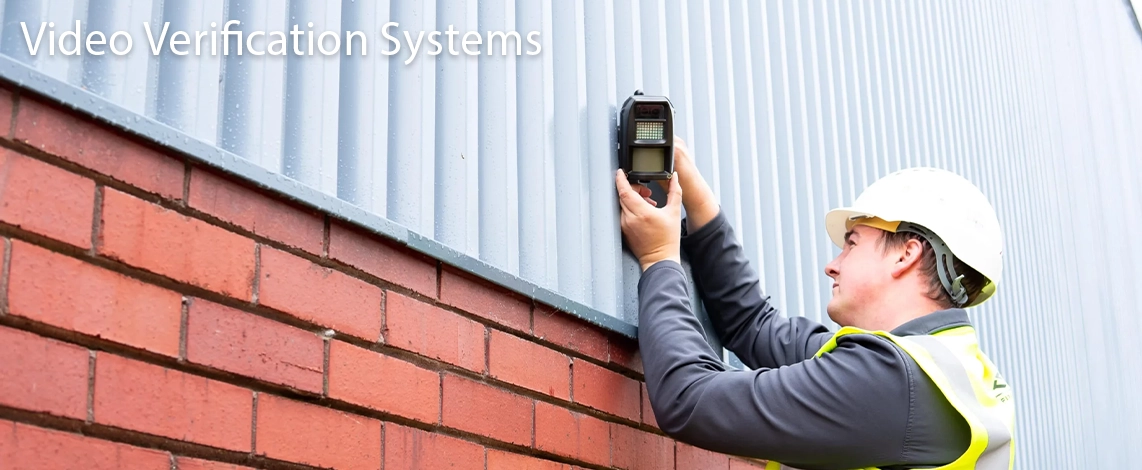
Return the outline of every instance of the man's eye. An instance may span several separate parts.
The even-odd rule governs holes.
[[[855,242],[854,242],[850,239],[848,240],[846,240],[846,245],[849,246],[855,246]]]

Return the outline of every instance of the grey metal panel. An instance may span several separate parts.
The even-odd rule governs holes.
[[[308,55],[291,55],[286,58],[285,99],[284,113],[282,117],[283,137],[283,174],[330,194],[336,194],[337,172],[339,85],[339,55],[327,56],[319,52],[323,43],[332,51],[332,46],[318,32],[342,30],[340,4],[333,2],[300,2],[289,3],[290,26],[309,33],[292,48],[308,51]]]
[[[184,50],[187,55],[178,55],[165,47],[159,56],[158,85],[154,113],[156,119],[207,143],[217,143],[221,102],[219,80],[221,75],[222,58],[217,55],[196,56],[190,46]],[[169,24],[165,37],[169,38],[178,31],[210,30],[210,23],[221,24],[225,22],[225,0],[193,1],[168,1],[163,3],[162,21]],[[151,23],[151,30],[155,37],[163,35],[163,25]]]
[[[339,132],[337,197],[379,214],[387,214],[387,202],[390,133],[381,130],[389,129],[390,87],[390,60],[379,52],[390,45],[373,42],[368,54],[345,55],[341,59],[338,128]],[[368,2],[343,2],[342,23],[347,31],[377,31],[391,19],[390,4],[387,0]]]
[[[435,178],[431,183],[434,190],[434,210],[430,212],[435,222],[433,238],[464,253],[478,257],[477,222],[479,195],[476,182],[481,154],[477,139],[478,111],[478,98],[476,94],[478,59],[464,53],[458,39],[456,47],[460,55],[442,54],[436,57],[436,69],[435,124],[421,131],[435,135]],[[438,1],[435,30],[446,31],[453,26],[461,32],[459,40],[468,35],[464,32],[478,31],[476,1]],[[430,63],[422,56],[414,60]]]
[[[674,32],[667,28],[666,15],[666,0],[648,0],[639,2],[641,17],[638,21],[641,38],[641,66],[634,69],[643,72],[642,83],[645,93],[657,95],[669,95],[669,69],[672,64],[669,60],[667,39]],[[629,91],[618,88],[617,92],[620,97]]]
[[[782,295],[789,288],[784,271],[785,266],[784,233],[781,211],[784,201],[778,162],[783,160],[778,152],[778,141],[776,111],[778,107],[773,80],[759,79],[758,92],[755,96],[755,105],[759,117],[755,133],[759,138],[758,166],[759,178],[758,183],[763,202],[760,214],[753,214],[762,222],[762,245],[760,277],[769,289],[782,311],[790,313],[789,304],[795,297]],[[751,50],[754,67],[760,77],[772,77],[775,70],[767,8],[759,4],[749,4],[749,17],[750,23],[761,26],[754,30],[759,33],[751,36]]]
[[[645,87],[644,79],[654,74],[655,69],[644,70],[645,59],[642,49],[644,45],[642,27],[653,29],[654,22],[645,22],[640,0],[630,1],[606,1],[588,2],[587,24],[599,27],[595,32],[598,36],[593,36],[589,32],[586,40],[591,41],[598,41],[603,50],[601,59],[610,61],[614,68],[612,81],[617,91],[623,96],[628,96],[636,89]],[[597,15],[592,15],[592,7],[598,8]],[[657,92],[644,89],[648,94]]]
[[[805,283],[804,269],[814,269],[805,262],[810,250],[801,248],[803,240],[799,218],[799,206],[802,199],[798,193],[799,179],[795,170],[796,160],[803,157],[795,151],[793,107],[790,80],[790,69],[787,43],[793,38],[786,32],[786,20],[782,3],[766,3],[766,11],[772,76],[768,75],[773,81],[772,98],[774,102],[773,113],[770,120],[775,129],[774,135],[775,141],[773,175],[783,175],[775,178],[770,182],[781,191],[781,203],[775,211],[775,219],[780,221],[782,243],[778,248],[784,254],[783,272],[776,275],[787,279],[784,294],[777,293],[778,298],[787,298],[785,309],[791,315],[804,315],[808,312],[804,294],[809,288]]]
[[[3,5],[4,28],[0,36],[0,52],[22,62],[35,67],[39,70],[51,76],[70,83],[78,83],[82,78],[82,62],[73,58],[60,55],[50,55],[40,51],[50,51],[52,47],[46,32],[40,37],[39,30],[46,27],[42,23],[51,23],[65,27],[73,27],[76,20],[84,20],[87,11],[86,2],[69,0],[59,0],[35,2],[28,2],[16,0],[6,0]],[[26,44],[23,27],[27,28],[30,38],[37,49],[35,55],[31,55],[31,47]]]
[[[619,273],[623,264],[621,238],[618,217],[618,202],[613,178],[608,178],[619,165],[613,150],[617,135],[616,72],[619,68],[613,51],[615,24],[619,19],[613,16],[616,6],[609,0],[593,0],[585,3],[584,53],[587,96],[585,113],[588,140],[586,149],[588,208],[590,217],[591,279],[592,298],[587,301],[603,311],[619,312],[625,285]],[[632,43],[640,43],[640,35],[632,34]],[[637,317],[629,316],[625,320],[637,323]],[[627,260],[628,266],[638,263],[632,258]],[[626,20],[637,23],[637,16]]]
[[[737,65],[733,70],[734,99],[736,112],[733,117],[737,139],[735,147],[737,170],[729,175],[738,179],[741,220],[737,226],[747,257],[756,267],[764,266],[762,224],[761,217],[756,216],[762,211],[762,188],[760,184],[760,140],[756,132],[758,123],[755,83],[755,70],[752,51],[752,36],[756,33],[749,30],[749,3],[733,2],[728,5],[727,22],[729,34],[728,43],[733,44],[731,62]],[[761,282],[765,284],[765,270],[758,269]]]
[[[230,151],[276,173],[283,173],[283,126],[286,67],[286,57],[268,54],[259,58],[231,55],[223,57],[225,74],[220,78],[223,87],[218,141],[220,148]],[[257,0],[230,0],[228,4],[228,18],[242,22],[240,30],[248,34],[255,31],[287,31],[287,5],[283,2],[265,2]],[[268,47],[270,40],[266,37],[264,41],[251,42],[256,48]]]
[[[690,30],[687,9],[687,4],[680,2],[669,2],[662,6],[666,19],[666,30],[674,33],[666,36],[668,55],[667,63],[670,64],[667,74],[670,88],[666,91],[676,109],[675,120],[676,134],[687,136],[695,136],[694,119],[690,111],[693,107],[692,78],[692,69],[690,51]]]
[[[1142,359],[1131,351],[1142,302],[1142,251],[1129,235],[1142,229],[1142,87],[1142,36],[1127,2],[868,1],[530,0],[275,2],[264,0],[108,0],[0,1],[0,76],[294,199],[623,334],[635,334],[638,263],[621,248],[612,178],[616,109],[635,88],[668,95],[677,109],[676,132],[687,140],[773,299],[789,314],[827,320],[828,284],[821,267],[837,253],[820,226],[825,209],[850,203],[873,180],[900,167],[927,165],[951,169],[976,182],[995,204],[1005,230],[1006,266],[999,297],[972,312],[985,350],[1003,368],[1018,396],[1018,468],[1124,467],[1142,458],[1142,404],[1131,395],[1142,383]],[[171,30],[202,29],[239,19],[241,31],[302,29],[366,31],[368,56],[152,56],[141,24],[171,22]],[[423,47],[409,65],[407,46],[391,58],[379,52],[394,47],[379,34],[389,20],[401,23],[394,33],[456,29],[460,31],[539,31],[543,52],[535,56],[427,56]],[[126,57],[29,56],[19,22],[53,21],[57,35],[77,20],[89,29],[132,30],[134,52]]]
[[[385,215],[392,220],[422,234],[434,236],[435,179],[436,73],[435,62],[421,57],[413,59],[407,46],[397,46],[387,42],[377,42],[387,50],[397,47],[401,48],[390,60],[390,85],[388,169],[386,182],[388,207]],[[418,2],[398,1],[392,3],[391,21],[402,26],[388,30],[399,40],[403,40],[402,30],[416,36],[422,31],[435,31],[437,11],[435,2]]]
[[[157,77],[158,61],[148,49],[144,24],[157,25],[159,16],[156,0],[134,0],[133,1],[93,2],[89,4],[85,26],[91,30],[107,32],[126,31],[132,39],[130,52],[120,57],[109,52],[98,56],[88,55],[84,57],[83,86],[97,94],[140,114],[153,114],[153,101],[154,85]],[[108,48],[124,50],[127,43],[123,37],[109,32]],[[80,34],[84,34],[82,27]]]
[[[496,60],[484,54],[479,59],[479,79],[474,81],[478,86],[478,129],[479,167],[479,182],[471,189],[478,190],[479,210],[471,213],[478,216],[478,251],[482,259],[512,274],[519,274],[519,201],[517,145],[516,65],[513,55],[507,60]],[[477,31],[510,31],[515,29],[515,3],[505,0],[483,2],[479,7]],[[513,41],[508,39],[496,45],[488,44],[497,54],[505,47],[522,47],[526,41],[521,37]]]
[[[555,142],[556,206],[558,289],[571,298],[582,301],[591,298],[590,222],[587,165],[587,133],[584,115],[586,106],[584,12],[583,0],[553,1],[552,28],[553,47],[549,52],[553,55],[554,131]]]
[[[555,213],[554,130],[554,111],[552,34],[541,34],[542,47],[549,53],[532,56],[524,56],[517,59],[517,120],[518,128],[517,165],[520,209],[519,214],[520,265],[519,275],[546,287],[556,287],[558,281],[555,218],[548,215]],[[516,31],[552,31],[551,1],[517,1]]]
[[[712,76],[713,80],[709,85],[713,93],[712,122],[717,132],[716,146],[717,166],[713,170],[711,179],[717,179],[718,194],[722,203],[722,209],[735,227],[741,227],[742,223],[739,157],[740,137],[736,120],[738,103],[734,80],[734,62],[732,58],[735,49],[741,47],[731,40],[730,7],[728,0],[705,3],[709,29],[707,51],[710,55],[711,70],[720,71]]]
[[[793,2],[791,6],[794,36],[797,47],[797,70],[799,78],[793,82],[800,86],[801,132],[801,147],[804,157],[800,159],[800,170],[803,174],[806,198],[804,205],[805,223],[802,233],[822,233],[823,227],[820,215],[829,210],[829,194],[826,176],[825,141],[826,128],[823,123],[822,98],[823,90],[821,84],[816,36],[812,26],[816,15],[812,4],[808,2]],[[813,299],[806,316],[811,316],[818,321],[827,322],[828,318],[825,312],[825,302],[831,290],[831,283],[823,274],[822,266],[833,256],[831,243],[817,236],[812,246],[804,275],[811,280],[812,291],[806,292]]]

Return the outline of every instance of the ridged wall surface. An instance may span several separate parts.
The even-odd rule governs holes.
[[[1134,239],[1142,223],[1142,34],[1129,0],[982,1],[669,1],[553,0],[279,2],[267,0],[8,0],[0,7],[2,76],[241,175],[246,161],[302,184],[277,187],[311,189],[360,208],[346,217],[381,221],[454,250],[451,261],[473,260],[488,277],[528,294],[538,290],[629,326],[635,322],[637,264],[621,247],[613,180],[616,107],[636,88],[670,97],[677,109],[676,132],[686,138],[774,299],[790,314],[822,319],[830,291],[822,266],[837,253],[823,232],[823,213],[851,201],[873,180],[896,169],[924,165],[951,169],[976,182],[995,204],[1006,234],[1005,278],[995,299],[972,312],[986,351],[1004,370],[1018,397],[1018,468],[1130,468],[1142,459],[1142,405],[1133,394],[1142,386],[1142,360],[1134,350],[1141,300],[1142,250]],[[206,30],[229,19],[241,20],[243,30],[283,30],[312,21],[315,31],[361,30],[369,36],[369,56],[152,56],[141,23],[171,22],[172,30]],[[541,31],[542,54],[417,57],[381,55],[380,27],[391,20],[404,30]],[[59,32],[77,19],[88,29],[131,31],[136,43],[129,56],[32,57],[19,24],[53,21]]]

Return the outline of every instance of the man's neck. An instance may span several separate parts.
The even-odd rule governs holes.
[[[871,311],[880,313],[877,315],[871,315],[862,319],[859,325],[852,325],[870,331],[884,331],[889,332],[910,321],[944,309],[943,307],[927,298],[923,298],[916,301],[879,307]]]

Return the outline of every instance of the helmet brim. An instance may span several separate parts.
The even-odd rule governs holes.
[[[830,240],[839,248],[844,249],[845,236],[848,231],[848,221],[853,218],[858,217],[870,217],[875,215],[862,211],[859,211],[849,207],[830,210],[825,217],[825,227]]]

